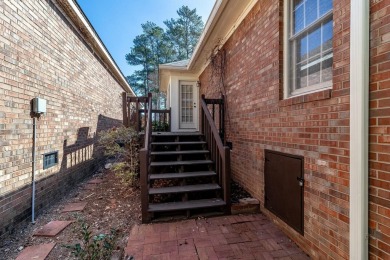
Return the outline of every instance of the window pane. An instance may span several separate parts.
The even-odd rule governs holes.
[[[333,8],[333,1],[331,0],[320,0],[319,3],[319,15],[321,16],[328,12],[329,11]]]
[[[320,27],[315,30],[309,33],[308,38],[308,45],[309,57],[312,57],[320,53],[321,49],[321,27]]]
[[[306,36],[299,40],[297,40],[298,44],[297,51],[298,49],[299,53],[297,53],[297,62],[300,62],[307,59],[308,57],[307,45],[307,41],[308,37]]]
[[[315,21],[318,17],[317,0],[307,0],[305,3],[305,14],[306,18],[305,27],[309,25]]]
[[[306,87],[307,85],[307,66],[305,61],[304,63],[300,64],[297,65],[297,70],[296,75],[297,73],[296,84],[296,89],[300,89]]]
[[[300,31],[304,28],[304,5],[300,5],[294,12],[294,33],[296,33]]]
[[[323,25],[322,31],[323,35],[322,37],[323,45],[323,51],[326,51],[332,48],[333,30],[333,23],[331,19],[330,21],[329,21]]]
[[[316,59],[318,60],[312,60],[308,65],[308,84],[309,86],[317,84],[319,84],[321,81],[320,69],[321,65],[320,59]]]
[[[332,80],[332,71],[333,57],[332,53],[329,54],[323,57],[323,60],[321,65],[322,67],[322,77],[321,82],[324,82]]]
[[[294,0],[294,9],[299,5],[303,3],[305,1],[303,0]]]

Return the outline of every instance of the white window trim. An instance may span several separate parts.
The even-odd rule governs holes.
[[[303,95],[317,92],[332,88],[333,84],[333,80],[332,80],[314,85],[299,90],[295,90],[290,93],[290,88],[291,84],[289,80],[289,67],[291,59],[290,60],[289,49],[290,40],[298,36],[302,31],[297,33],[294,37],[290,37],[291,26],[292,22],[291,23],[290,13],[291,9],[290,0],[284,0],[283,3],[283,65],[283,99],[287,99]],[[333,9],[322,16],[320,20],[326,19],[333,14]],[[307,27],[311,28],[317,25],[319,21],[317,20]],[[333,56],[333,49],[332,54]]]

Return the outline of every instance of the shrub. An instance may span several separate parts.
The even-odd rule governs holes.
[[[169,124],[165,122],[155,121],[153,121],[152,124],[152,130],[158,132],[164,132],[169,130]]]
[[[139,135],[133,128],[119,127],[105,131],[99,132],[99,147],[103,148],[105,155],[117,158],[111,169],[121,178],[123,182],[133,186],[136,182],[137,177],[139,172]]]
[[[90,226],[84,222],[82,222],[80,232],[82,243],[78,243],[74,245],[64,245],[64,247],[72,250],[72,254],[79,259],[86,260],[97,260],[110,259],[112,252],[115,248],[117,237],[117,232],[115,229],[111,229],[111,234],[101,234],[93,236],[90,230]]]

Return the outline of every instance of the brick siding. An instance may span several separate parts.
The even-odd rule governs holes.
[[[93,51],[58,9],[49,1],[0,1],[0,220],[0,236],[12,231],[16,223],[27,219],[31,214],[32,144],[33,127],[30,115],[30,100],[38,96],[47,100],[47,113],[39,119],[37,129],[37,196],[36,205],[39,212],[61,196],[94,170],[99,162],[100,154],[95,146],[97,132],[122,123],[122,101],[121,94],[123,90]],[[52,151],[59,151],[57,166],[43,170],[42,154]]]
[[[370,44],[371,48],[370,57],[370,151],[369,157],[370,159],[369,219],[370,241],[369,239],[370,255],[370,259],[390,259],[390,2],[384,0],[380,1],[371,1],[371,9]]]
[[[210,64],[201,75],[201,94],[205,94],[207,98],[218,98],[221,92],[227,95],[227,140],[234,144],[231,153],[232,171],[233,179],[239,182],[255,197],[261,201],[261,210],[270,217],[314,259],[347,259],[349,250],[349,74],[349,30],[350,2],[346,0],[334,0],[333,81],[333,89],[283,100],[283,1],[264,0],[258,2],[222,48],[226,52],[225,87],[220,87],[218,79],[212,79],[213,70]],[[304,156],[304,236],[299,234],[264,208],[264,149]]]

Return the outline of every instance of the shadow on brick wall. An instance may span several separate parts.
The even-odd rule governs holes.
[[[63,142],[63,155],[60,168],[57,172],[36,181],[36,202],[35,206],[37,216],[50,206],[68,193],[82,181],[87,177],[93,174],[105,161],[102,152],[96,147],[98,132],[122,125],[122,121],[101,115],[99,115],[95,134],[90,132],[90,127],[82,127],[77,130],[77,134],[76,141],[70,145],[66,138]],[[0,196],[0,219],[2,219],[0,226],[0,239],[8,234],[13,233],[17,225],[31,220],[31,192],[32,194],[31,183],[11,192]],[[3,242],[0,242],[1,247]],[[41,158],[36,159],[41,160]]]

